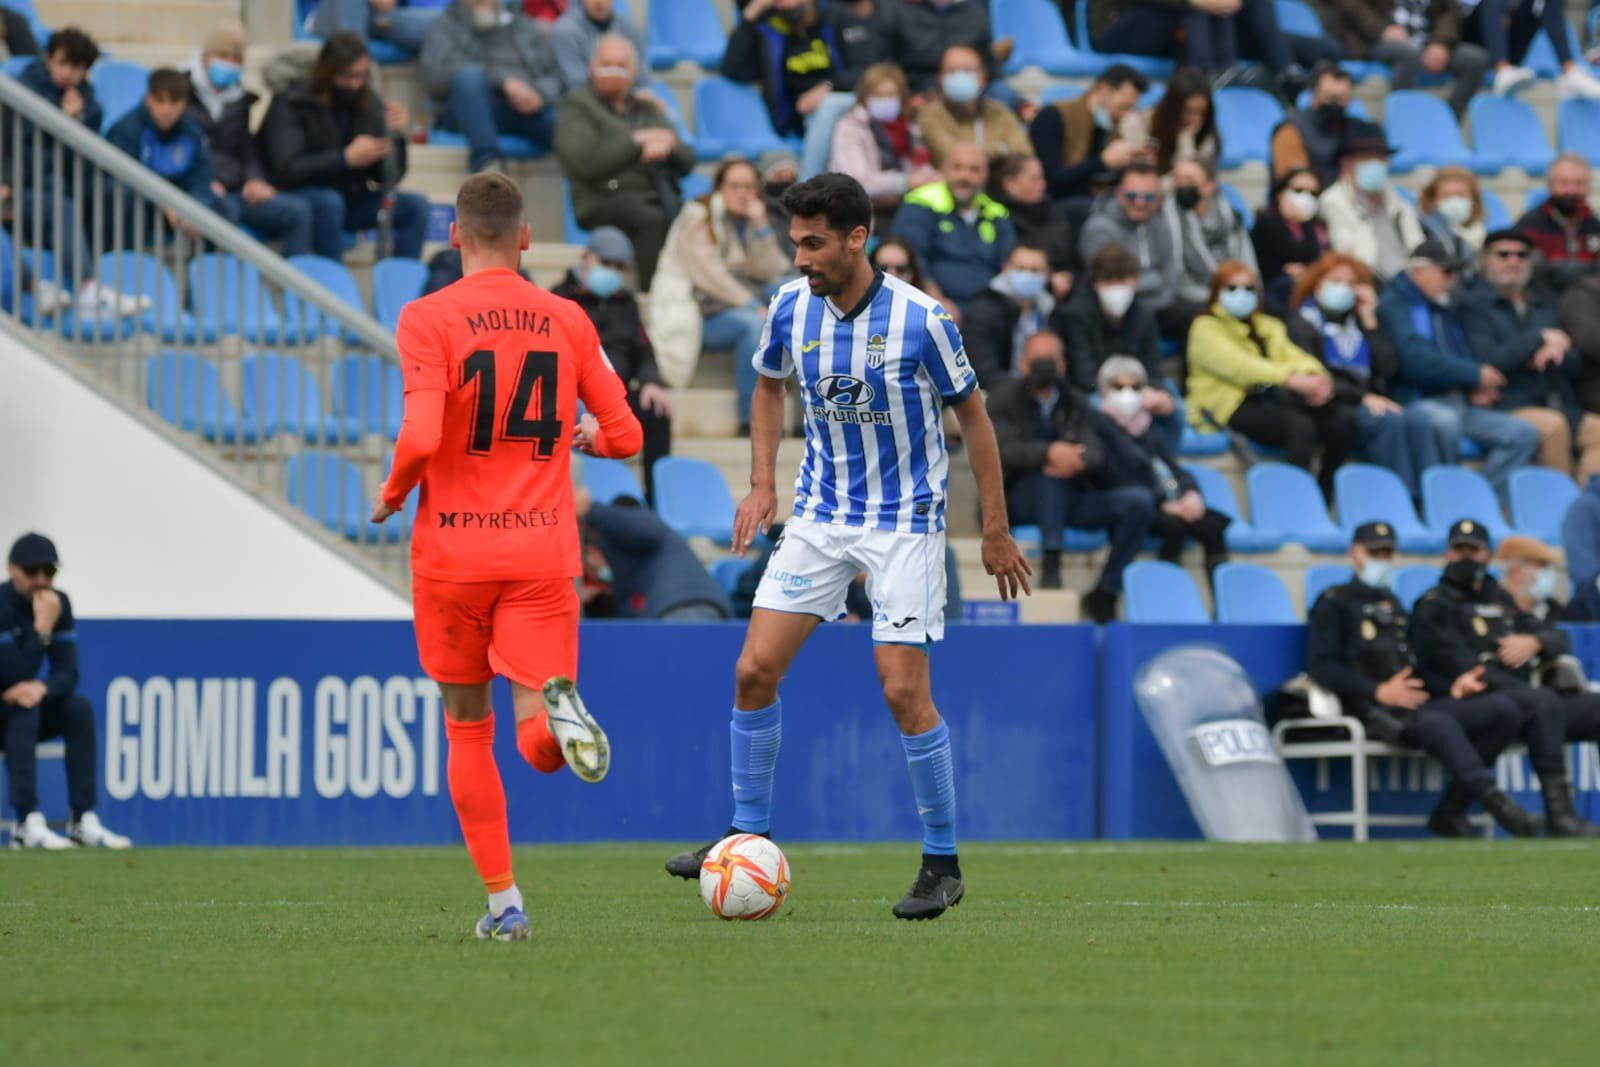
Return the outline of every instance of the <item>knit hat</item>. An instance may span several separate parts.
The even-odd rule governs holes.
[[[242,22],[236,19],[227,19],[216,25],[204,38],[202,44],[202,53],[210,55],[220,55],[243,56],[249,43],[248,34]]]

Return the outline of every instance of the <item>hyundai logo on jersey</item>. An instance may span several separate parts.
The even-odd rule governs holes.
[[[875,391],[867,382],[848,375],[832,375],[821,379],[817,382],[817,393],[825,402],[845,407],[860,407],[870,404],[875,395]]]

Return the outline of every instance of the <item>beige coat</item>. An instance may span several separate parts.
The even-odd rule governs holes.
[[[958,143],[978,143],[991,161],[1007,155],[1033,156],[1035,152],[1031,141],[1016,115],[1006,106],[990,99],[984,98],[979,101],[980,107],[976,119],[960,119],[951,113],[942,99],[934,99],[917,115],[918,126],[936,167],[942,165],[949,148]]]

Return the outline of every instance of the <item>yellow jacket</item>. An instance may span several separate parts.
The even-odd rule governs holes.
[[[1265,352],[1251,341],[1247,325],[1215,308],[1197,317],[1190,328],[1187,346],[1187,401],[1189,422],[1198,429],[1224,428],[1250,391],[1267,386],[1281,386],[1292,374],[1329,374],[1322,363],[1290,341],[1283,321],[1259,312],[1251,319]]]

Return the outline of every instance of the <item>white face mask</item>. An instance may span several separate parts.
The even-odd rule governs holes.
[[[1473,204],[1470,198],[1462,196],[1452,196],[1440,199],[1437,203],[1437,209],[1441,217],[1453,225],[1463,225],[1468,222],[1473,212]]]
[[[1557,573],[1551,567],[1543,567],[1536,574],[1530,586],[1530,596],[1535,600],[1541,602],[1547,602],[1555,598],[1558,584]]]
[[[1285,194],[1285,199],[1298,217],[1298,221],[1309,221],[1317,216],[1319,207],[1319,201],[1316,194],[1301,190],[1291,190]]]
[[[1135,298],[1136,290],[1133,285],[1118,284],[1104,286],[1097,289],[1097,296],[1104,313],[1115,319],[1120,319],[1125,315]]]
[[[865,107],[869,115],[878,122],[889,123],[896,121],[899,117],[901,112],[901,100],[897,97],[874,96],[867,99]]]
[[[1372,588],[1381,589],[1391,589],[1393,584],[1394,564],[1387,560],[1369,559],[1362,565],[1360,576],[1362,583]]]
[[[1130,418],[1140,412],[1143,408],[1144,404],[1141,392],[1138,388],[1124,388],[1112,391],[1105,396],[1103,404],[1107,410],[1124,418]]]

